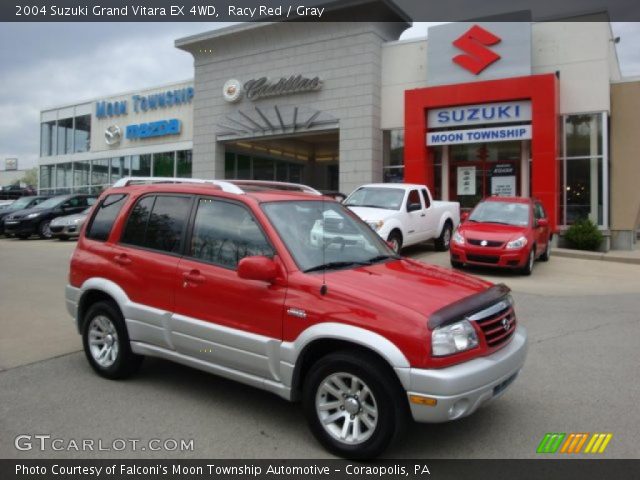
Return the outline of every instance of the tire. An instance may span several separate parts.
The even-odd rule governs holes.
[[[386,364],[373,355],[340,351],[325,356],[312,366],[304,381],[303,390],[303,407],[310,429],[318,441],[329,451],[342,457],[353,459],[369,459],[380,455],[403,431],[407,424],[409,418],[406,394]]]
[[[29,238],[29,235],[27,234],[17,234],[16,237],[21,240],[25,240]]]
[[[141,364],[143,357],[135,354],[131,350],[125,323],[120,310],[111,302],[99,301],[89,307],[84,317],[82,336],[84,352],[92,368],[100,375],[106,378],[113,379],[126,378],[135,372]]]
[[[391,247],[394,251],[395,252],[399,254],[402,248],[403,241],[401,233],[396,230],[393,230],[389,235],[387,240],[391,245]]]
[[[452,226],[450,222],[446,222],[440,235],[435,241],[435,247],[437,251],[445,251],[449,249],[451,240],[452,232]]]
[[[452,260],[450,262],[452,267],[455,269],[461,269],[463,266],[463,264],[464,263]]]
[[[535,261],[535,245],[533,245],[529,253],[528,258],[528,259],[525,265],[521,270],[522,275],[528,276],[531,275]]]
[[[58,238],[60,241],[66,241],[70,238],[68,236],[64,235],[59,235]]]
[[[552,237],[550,236],[548,240],[547,245],[544,252],[540,257],[540,261],[546,262],[550,259],[551,253],[551,243]]]
[[[39,224],[38,229],[38,234],[41,239],[50,239],[53,237],[52,233],[50,229],[50,220],[44,220]]]

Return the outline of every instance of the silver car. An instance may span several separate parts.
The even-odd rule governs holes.
[[[80,213],[59,217],[52,220],[50,224],[50,229],[53,236],[61,240],[66,240],[72,237],[77,237],[83,224],[87,217],[92,207],[88,207]]]

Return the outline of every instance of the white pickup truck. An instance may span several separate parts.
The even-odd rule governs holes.
[[[458,202],[435,201],[426,185],[384,183],[363,185],[352,192],[343,203],[373,228],[383,239],[388,241],[397,253],[402,247],[417,244],[434,238],[436,249],[443,251],[449,248],[452,233],[460,222],[460,206]]]

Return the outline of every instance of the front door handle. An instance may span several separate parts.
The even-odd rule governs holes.
[[[131,258],[129,257],[125,254],[119,254],[115,256],[114,255],[113,261],[118,264],[122,266],[126,266],[131,264],[132,262]]]
[[[199,270],[194,269],[188,272],[183,272],[183,280],[184,278],[183,286],[187,286],[188,283],[196,284],[200,284],[204,283],[206,277],[201,274]]]

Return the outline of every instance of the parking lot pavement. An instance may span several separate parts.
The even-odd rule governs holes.
[[[467,418],[439,425],[414,425],[402,441],[387,452],[387,456],[398,458],[533,458],[538,444],[546,432],[612,432],[613,438],[602,458],[640,458],[640,409],[636,408],[640,392],[637,370],[640,360],[637,340],[640,336],[640,267],[596,261],[553,258],[548,264],[538,264],[531,278],[482,270],[470,272],[509,284],[513,288],[519,320],[529,331],[530,347],[524,370],[505,396]],[[54,457],[111,458],[167,457],[188,458],[318,458],[327,456],[307,431],[300,406],[293,406],[271,394],[161,360],[147,359],[138,375],[119,383],[98,378],[92,371],[81,352],[0,371],[0,458]],[[39,358],[78,350],[81,344],[64,309],[63,294],[67,259],[74,245],[40,241],[18,242],[0,239],[2,326],[0,354],[11,367],[27,360],[22,350],[43,344],[48,350],[39,349]],[[47,451],[18,452],[13,445],[16,435],[44,433],[67,440],[100,439],[109,444],[117,438],[136,438],[144,442],[154,438],[194,439],[194,450],[186,452],[112,451],[105,452]],[[448,257],[427,247],[404,252],[446,266]],[[17,267],[35,258],[40,265]],[[10,343],[4,333],[6,328],[13,331]],[[8,260],[12,270],[4,269]],[[9,321],[5,311],[13,312]]]
[[[64,290],[68,273],[69,258],[76,243],[34,239],[22,241],[22,240],[1,238],[0,243],[0,357],[0,369],[6,369],[68,353],[79,349],[79,338],[75,331],[71,318],[65,309]]]

